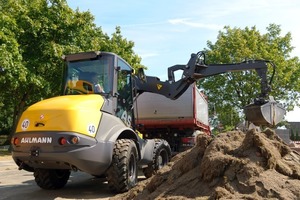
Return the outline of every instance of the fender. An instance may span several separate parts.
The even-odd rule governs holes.
[[[96,135],[96,139],[99,141],[115,142],[121,133],[125,132],[128,134],[127,137],[122,137],[125,138],[129,138],[133,139],[137,141],[138,140],[137,135],[131,128],[126,126],[121,119],[120,119],[113,115],[108,113],[102,112],[102,115],[98,130]]]
[[[145,164],[152,162],[153,156],[153,151],[155,143],[154,140],[148,140],[150,139],[145,140],[141,139],[135,131],[129,127],[128,127],[124,124],[122,120],[110,114],[103,112],[101,121],[99,125],[99,129],[96,138],[99,141],[105,141],[113,143],[115,143],[118,138],[124,138],[133,139],[135,142],[137,146],[140,160],[139,162]]]

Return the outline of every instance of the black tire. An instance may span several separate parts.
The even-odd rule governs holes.
[[[138,172],[137,168],[138,154],[136,145],[133,140],[127,139],[120,139],[115,142],[115,146],[113,152],[112,162],[107,172],[107,179],[109,188],[112,192],[119,193],[127,191],[133,187],[137,184],[137,178]]]
[[[144,168],[143,167],[143,172],[146,178],[148,178],[155,174],[155,173],[169,162],[171,158],[171,149],[167,141],[166,141],[162,139],[155,139],[155,144],[153,152],[153,162],[148,165],[148,167]]]
[[[63,188],[66,184],[69,178],[70,174],[70,170],[58,169],[35,169],[34,172],[35,181],[40,188],[50,190]]]

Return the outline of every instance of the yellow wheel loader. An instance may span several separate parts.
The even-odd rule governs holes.
[[[192,55],[187,65],[175,65],[168,69],[169,80],[162,82],[156,77],[146,76],[142,70],[135,76],[129,64],[116,54],[107,52],[86,52],[63,56],[65,63],[62,95],[41,101],[32,105],[23,112],[12,140],[12,156],[19,168],[33,172],[37,185],[44,189],[56,189],[64,187],[68,181],[71,171],[82,171],[95,176],[106,176],[109,187],[113,192],[124,192],[135,186],[137,182],[137,170],[142,167],[146,177],[150,177],[154,173],[168,163],[171,157],[171,148],[167,140],[173,140],[172,135],[168,138],[147,136],[147,138],[142,138],[140,132],[142,125],[137,124],[135,103],[138,95],[144,92],[160,94],[170,99],[177,99],[198,79],[230,71],[253,69],[257,71],[262,80],[262,94],[247,111],[247,117],[258,125],[262,124],[273,125],[279,122],[284,114],[284,110],[275,102],[269,102],[266,98],[269,90],[269,86],[266,80],[266,74],[268,65],[266,61],[254,61],[236,64],[218,65],[206,65],[204,53],[200,52]],[[176,70],[182,70],[183,74],[180,80],[175,81],[174,74]],[[266,110],[272,115],[265,116]]]

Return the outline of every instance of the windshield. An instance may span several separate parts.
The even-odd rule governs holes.
[[[64,94],[105,94],[112,92],[112,87],[113,81],[111,77],[114,75],[112,74],[113,68],[113,55],[103,55],[93,60],[85,60],[68,62],[66,76],[66,82],[65,80],[66,85],[65,89]]]

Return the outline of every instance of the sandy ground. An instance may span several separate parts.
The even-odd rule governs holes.
[[[0,161],[12,160],[11,159],[11,155],[1,155],[0,153]]]
[[[300,199],[300,154],[290,149],[274,132],[269,129],[263,132],[256,132],[254,129],[246,133],[238,131],[234,131],[220,134],[214,140],[202,134],[197,139],[197,145],[193,148],[174,157],[168,165],[163,168],[155,175],[149,179],[141,182],[127,193],[121,194],[110,199],[152,199],[239,199],[282,199],[287,200],[296,199]]]

